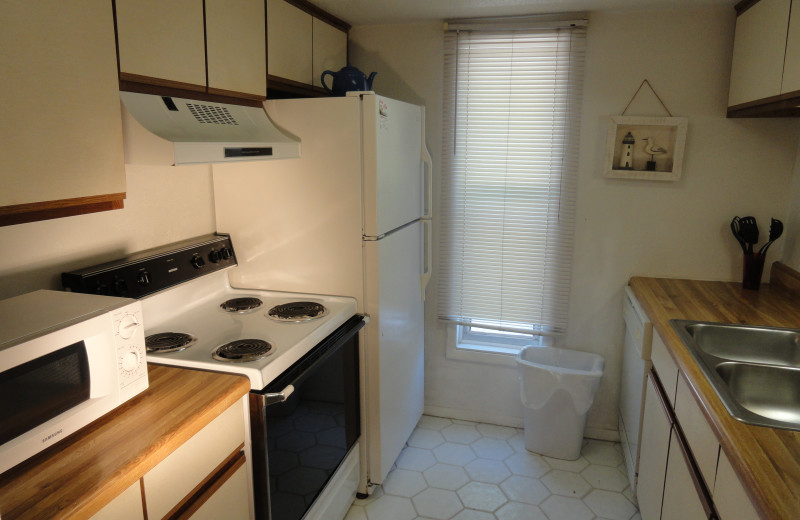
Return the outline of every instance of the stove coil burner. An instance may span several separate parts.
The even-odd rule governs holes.
[[[241,297],[228,300],[221,304],[220,307],[224,310],[229,312],[244,313],[250,312],[261,307],[264,303],[259,298],[253,297]]]
[[[219,347],[213,352],[212,357],[216,360],[226,362],[245,362],[254,361],[270,355],[272,349],[272,345],[266,341],[255,339],[243,339],[228,343]]]
[[[292,302],[278,305],[269,310],[267,314],[270,318],[278,321],[297,322],[307,321],[323,317],[327,314],[327,309],[322,304],[308,301],[301,301],[297,302]]]
[[[198,340],[190,334],[170,332],[149,335],[145,338],[146,350],[152,352],[164,353],[181,351],[193,345]]]

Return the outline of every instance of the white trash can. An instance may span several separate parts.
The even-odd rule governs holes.
[[[550,347],[527,346],[522,349],[516,359],[519,370],[522,403],[524,407],[525,446],[527,450],[558,459],[575,460],[580,455],[587,411],[593,402],[604,368],[604,359],[596,354]]]

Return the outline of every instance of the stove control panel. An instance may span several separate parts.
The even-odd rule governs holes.
[[[189,281],[195,278],[237,265],[236,258],[230,236],[221,234],[212,234],[178,242],[138,253],[115,261],[62,274],[62,284],[65,290],[76,292],[139,298],[172,286]]]

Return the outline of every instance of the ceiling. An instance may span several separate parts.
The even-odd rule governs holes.
[[[397,23],[428,20],[440,20],[456,18],[468,18],[579,11],[618,10],[669,9],[715,5],[734,5],[737,0],[311,0],[315,5],[355,26],[362,25]]]

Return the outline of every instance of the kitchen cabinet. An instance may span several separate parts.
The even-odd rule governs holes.
[[[800,115],[797,106],[800,95],[800,17],[800,6],[790,0],[756,0],[737,3],[737,15],[731,71],[728,106],[728,117],[747,117],[793,115]]]
[[[668,414],[666,405],[663,401],[652,373],[648,377],[642,428],[642,437],[640,449],[639,474],[637,488],[637,496],[640,513],[643,520],[655,520],[660,518],[671,432],[671,423]]]
[[[251,100],[263,100],[266,96],[266,57],[265,12],[263,0],[175,0],[167,3],[156,0],[115,0],[120,88],[131,91],[195,97],[199,93]]]
[[[683,376],[679,376],[678,381],[675,408],[676,418],[685,436],[693,454],[699,470],[709,488],[713,488],[714,479],[716,470],[719,451],[719,444],[711,428],[695,400]]]
[[[663,503],[661,520],[699,520],[711,518],[707,499],[703,490],[699,488],[700,484],[696,481],[697,477],[694,473],[691,463],[688,457],[688,452],[677,430],[673,429],[671,433],[670,445],[664,486]]]
[[[223,496],[234,496],[238,499],[226,506],[224,518],[232,520],[249,518],[249,512],[246,474],[243,486],[237,486],[243,473],[235,473],[244,467],[245,458],[243,452],[245,440],[244,404],[240,401],[231,406],[141,478],[148,518],[160,518],[176,515],[188,518],[196,510],[208,512],[216,509],[214,497],[217,486],[223,492]],[[208,509],[200,508],[207,505]]]
[[[327,94],[321,85],[320,77],[323,71],[330,70],[337,71],[347,65],[347,34],[349,25],[303,0],[267,0],[267,55],[269,88],[288,93],[302,94],[316,96]]]
[[[714,489],[714,499],[720,520],[756,520],[760,518],[735,472],[726,454],[721,451],[718,464]]]
[[[145,520],[143,506],[140,481],[137,481],[105,506],[99,511],[90,517],[90,520]]]
[[[347,65],[347,33],[315,17],[312,21],[313,50],[312,55],[312,74],[313,86],[322,87],[321,76],[325,70],[338,71]],[[327,86],[331,86],[329,81]]]
[[[50,0],[37,2],[3,2],[0,6],[0,68],[4,73],[0,88],[3,123],[0,127],[0,226],[121,208],[125,197],[125,175],[123,158],[121,118],[117,86],[112,4],[101,0],[78,0],[67,2]]]

